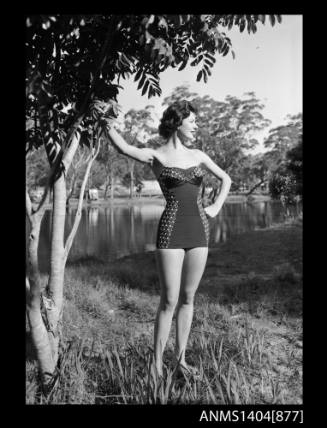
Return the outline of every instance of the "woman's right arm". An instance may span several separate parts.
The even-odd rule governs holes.
[[[120,153],[121,153],[139,161],[152,164],[154,158],[155,150],[151,148],[139,148],[128,144],[120,134],[113,128],[111,128],[108,133],[111,141],[116,147]]]

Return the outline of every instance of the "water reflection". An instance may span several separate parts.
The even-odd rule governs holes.
[[[134,205],[123,205],[100,207],[85,207],[82,212],[81,221],[68,258],[73,259],[86,256],[94,256],[101,259],[106,260],[138,252],[154,250],[159,219],[164,208],[162,201],[157,201]],[[250,203],[233,203],[225,204],[218,216],[214,219],[210,219],[210,246],[214,247],[236,235],[247,231],[268,226],[275,222],[284,221],[284,210],[280,202],[265,201]],[[52,213],[49,209],[44,216],[41,227],[39,250],[40,262],[40,267],[43,272],[48,270]],[[73,225],[76,208],[69,207],[66,213],[65,236],[66,238]]]

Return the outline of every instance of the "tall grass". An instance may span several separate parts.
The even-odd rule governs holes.
[[[58,368],[52,387],[46,396],[40,389],[35,361],[31,352],[27,363],[26,402],[32,404],[250,404],[299,404],[302,399],[302,344],[302,306],[301,275],[288,261],[273,267],[270,277],[265,277],[252,272],[244,278],[215,285],[216,277],[210,278],[211,286],[199,291],[196,298],[194,317],[186,357],[187,361],[198,368],[199,376],[181,376],[173,363],[174,328],[171,333],[164,356],[164,377],[158,377],[153,362],[153,324],[159,299],[159,285],[153,261],[148,255],[144,261],[138,257],[108,266],[95,260],[85,260],[71,264],[66,269],[64,315],[64,341]]]
[[[130,344],[123,350],[109,347],[101,343],[96,346],[94,341],[89,348],[82,340],[74,339],[68,342],[62,353],[59,370],[52,389],[47,396],[30,388],[27,392],[34,395],[34,402],[42,404],[75,404],[173,404],[240,404],[263,403],[284,403],[283,396],[278,380],[272,374],[274,368],[265,345],[264,333],[259,333],[247,325],[244,331],[240,330],[235,343],[231,342],[225,334],[215,337],[209,336],[204,333],[200,334],[195,338],[190,351],[192,362],[196,363],[200,373],[197,377],[191,376],[181,377],[171,362],[166,360],[163,377],[158,378],[153,362],[153,353],[150,346]]]

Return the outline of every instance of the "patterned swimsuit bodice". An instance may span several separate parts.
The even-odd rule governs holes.
[[[201,185],[205,171],[201,168],[201,164],[197,164],[188,168],[170,167],[163,167],[158,178],[158,181],[161,188],[165,197],[167,192],[171,189],[182,185],[187,182],[197,185]]]
[[[202,203],[202,184],[203,178],[206,173],[205,169],[199,164],[188,168],[170,167],[163,167],[159,175],[158,181],[166,201],[166,205],[159,222],[157,245],[158,248],[178,248],[192,246],[200,246],[207,245],[209,237],[209,228],[208,224]]]

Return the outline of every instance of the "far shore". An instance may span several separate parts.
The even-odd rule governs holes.
[[[111,198],[105,199],[101,198],[97,200],[91,201],[83,200],[83,206],[90,206],[94,207],[98,206],[123,205],[145,204],[149,203],[151,204],[156,203],[165,205],[165,200],[162,195],[150,196],[144,196],[129,198],[131,197],[123,195],[125,196],[116,196],[112,200]],[[258,194],[250,195],[250,197],[240,194],[232,194],[227,197],[225,203],[241,203],[250,202],[248,203],[267,201],[271,200],[271,196],[264,194]],[[69,202],[69,207],[76,207],[78,204],[78,198],[72,198]],[[51,208],[52,204],[47,202],[46,207]]]

